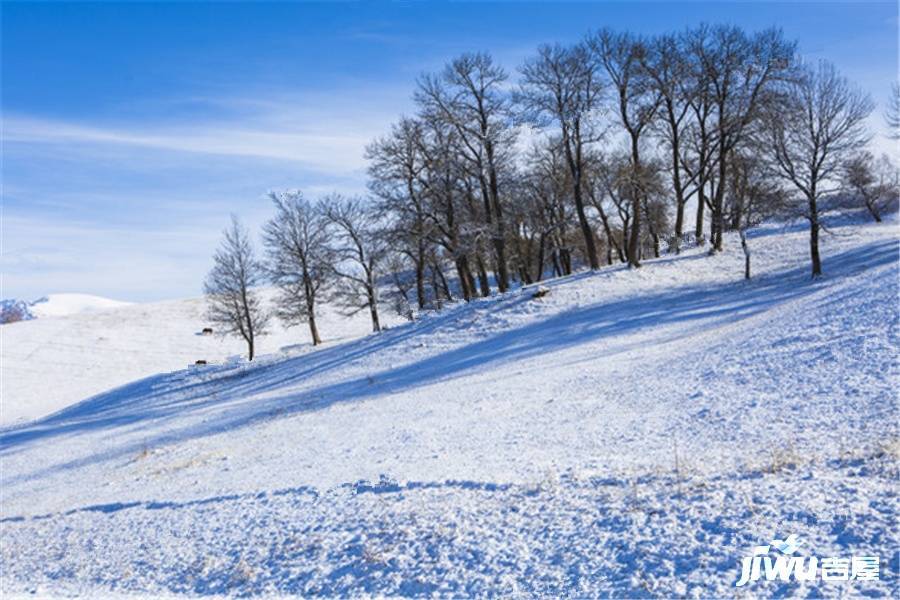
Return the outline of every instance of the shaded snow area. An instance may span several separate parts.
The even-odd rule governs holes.
[[[551,293],[536,301],[528,288],[445,310],[384,332],[298,354],[268,354],[252,364],[222,364],[152,376],[88,399],[42,419],[0,430],[2,469],[2,592],[55,594],[243,594],[511,596],[880,596],[897,594],[898,411],[896,402],[898,334],[898,233],[896,220],[876,226],[837,216],[823,245],[825,277],[812,282],[808,274],[808,234],[802,226],[766,226],[753,232],[754,280],[743,282],[743,256],[734,237],[716,257],[697,250],[648,262],[639,271],[613,267],[544,283]],[[873,581],[756,582],[736,589],[741,560],[755,547],[794,533],[803,541],[804,556],[880,556],[881,579]]]

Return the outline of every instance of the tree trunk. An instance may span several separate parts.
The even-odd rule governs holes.
[[[704,186],[701,186],[698,192],[697,203],[698,203],[696,215],[695,230],[695,237],[698,245],[702,245],[704,225],[704,213],[706,198],[705,200]]]
[[[667,97],[665,101],[667,121],[672,135],[671,142],[672,178],[672,183],[676,201],[675,241],[674,242],[676,255],[680,253],[681,238],[683,233],[684,209],[686,201],[684,197],[684,191],[681,180],[680,166],[681,162],[680,157],[680,144],[678,126],[678,121],[676,121],[674,104],[671,97]]]
[[[434,264],[432,268],[437,274],[439,282],[440,282],[442,291],[443,291],[448,301],[452,301],[453,297],[450,288],[441,268],[438,264]]]
[[[314,346],[321,344],[321,340],[317,328],[315,316],[312,310],[310,308],[308,318],[308,323],[312,340]]]
[[[734,206],[734,212],[733,212],[730,226],[732,230],[741,230],[744,207],[743,206],[743,196],[736,194]]]
[[[570,275],[572,272],[572,263],[571,254],[567,248],[561,248],[560,252],[560,256],[562,263],[562,273],[565,275]]]
[[[631,233],[628,241],[627,252],[630,267],[636,268],[641,266],[639,253],[640,243],[641,216],[642,208],[642,194],[637,179],[640,169],[640,163],[638,141],[636,134],[632,133],[631,138],[632,188],[632,214]]]
[[[462,258],[462,263],[465,277],[470,293],[469,300],[473,299],[477,294],[475,278],[473,276],[470,264],[469,257],[464,255]]]
[[[635,268],[640,267],[639,246],[640,248],[640,200],[634,202],[633,209],[635,213],[631,223],[631,231],[629,237],[627,251],[629,266]]]
[[[493,143],[488,139],[485,144],[488,167],[488,180],[490,196],[490,201],[497,221],[493,233],[497,262],[497,278],[498,288],[501,293],[506,292],[509,286],[509,280],[506,261],[505,237],[505,225],[502,207],[500,203],[499,186],[494,156]]]
[[[505,242],[499,232],[495,234],[493,241],[495,249],[496,259],[496,269],[495,273],[499,291],[502,293],[508,290],[509,284],[509,278],[507,269],[505,247]]]
[[[430,279],[433,295],[433,308],[437,310],[441,310],[442,308],[441,292],[433,265],[430,269]]]
[[[530,275],[528,271],[527,265],[523,263],[519,267],[519,274],[522,285],[527,285],[533,282]]]
[[[747,240],[746,233],[744,229],[739,229],[740,236],[742,249],[744,253],[745,257],[745,279],[748,280],[751,278],[751,256],[749,246]]]
[[[723,250],[724,210],[724,195],[727,178],[727,161],[725,158],[724,147],[720,150],[719,171],[719,176],[714,197],[713,210],[713,218],[715,222],[714,240],[713,241],[715,251],[719,252]],[[724,143],[720,141],[720,146]]]
[[[878,210],[874,202],[870,202],[867,198],[866,205],[870,213],[873,217],[876,222],[881,223],[882,219]]]
[[[710,222],[710,240],[712,245],[711,252],[715,252],[717,249],[716,247],[717,233],[719,230],[719,224],[716,215],[715,205],[713,205],[711,217]],[[713,203],[715,200],[713,198]]]
[[[608,264],[612,264],[610,252],[610,245],[615,248],[618,257],[621,262],[625,262],[625,258],[621,247],[615,240],[608,221],[608,217],[603,209],[602,204],[598,202],[595,202],[595,206],[600,214],[602,223],[607,240],[607,252]]]
[[[252,361],[254,357],[254,341],[252,337],[248,337],[247,339],[248,345],[248,355],[249,353],[248,361]]]
[[[478,273],[479,286],[481,290],[482,297],[490,297],[490,289],[489,280],[483,260],[480,254],[476,254],[476,266]]]
[[[580,200],[576,199],[576,210],[578,217],[580,226],[585,242],[585,248],[589,264],[591,269],[599,269],[599,264],[597,259],[596,246],[594,240],[593,233],[585,213],[583,204]]]
[[[649,209],[647,212],[647,222],[648,230],[650,234],[653,244],[654,255],[655,259],[660,257],[660,239],[658,233],[655,228],[649,214]],[[646,208],[646,202],[645,205]]]
[[[536,274],[535,281],[541,281],[543,277],[546,245],[546,235],[542,233],[539,238],[538,253],[536,263],[537,270]]]
[[[680,247],[683,235],[684,215],[684,202],[678,201],[676,208],[676,216],[674,236],[675,253],[680,255]]]
[[[425,308],[425,269],[424,252],[420,250],[415,260],[416,290],[418,306],[420,310]]]
[[[467,302],[471,301],[472,293],[466,271],[465,260],[465,256],[461,256],[454,261],[464,300]]]
[[[373,297],[370,301],[370,310],[373,328],[373,332],[380,332],[381,328],[376,303]]]
[[[809,195],[810,241],[810,249],[811,259],[812,277],[817,277],[822,274],[821,263],[818,244],[820,227],[819,224],[817,210],[817,203],[815,193]]]
[[[576,180],[574,187],[574,198],[580,227],[585,240],[585,244],[588,261],[591,269],[595,270],[599,268],[599,265],[593,231],[587,219],[582,195],[580,182]]]
[[[373,332],[379,332],[381,329],[377,306],[376,291],[374,283],[370,277],[370,281],[366,288],[367,298],[368,300],[373,328]]]
[[[310,331],[313,345],[315,346],[321,343],[315,320],[315,306],[314,291],[312,285],[310,275],[304,262],[303,274],[304,288],[304,301],[306,305],[308,321]]]

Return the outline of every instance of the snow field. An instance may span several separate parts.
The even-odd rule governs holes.
[[[618,267],[546,282],[551,294],[534,301],[528,289],[451,308],[408,325],[298,355],[270,354],[255,364],[227,364],[156,375],[83,401],[44,419],[1,429],[3,592],[180,594],[429,595],[457,596],[514,595],[731,597],[737,595],[889,595],[897,591],[897,459],[898,240],[896,220],[878,226],[836,217],[823,245],[825,278],[809,280],[803,226],[760,228],[751,235],[755,279],[742,282],[743,257],[734,238],[721,255],[708,256],[700,249],[650,262],[637,272]],[[818,556],[879,555],[882,580],[862,584],[775,583],[735,590],[739,561],[752,547],[796,532]]]

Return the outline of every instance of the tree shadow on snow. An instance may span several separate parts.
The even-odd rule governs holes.
[[[480,310],[505,311],[532,300],[527,292],[460,306],[424,320],[351,342],[296,357],[250,366],[224,366],[153,376],[91,398],[38,421],[0,431],[0,457],[8,457],[32,445],[58,438],[116,429],[126,437],[118,447],[110,435],[95,443],[106,447],[92,454],[14,478],[3,478],[6,486],[56,471],[135,454],[143,449],[228,431],[266,420],[387,394],[395,394],[505,364],[547,354],[590,342],[605,342],[592,350],[591,360],[601,361],[639,346],[657,345],[691,336],[700,331],[750,318],[778,305],[822,290],[841,277],[856,275],[897,261],[897,241],[877,242],[825,257],[826,278],[810,281],[807,265],[742,281],[713,286],[690,285],[659,292],[576,307],[542,320],[495,334],[457,348],[357,377],[341,377],[341,372],[362,359],[436,331],[466,327]],[[694,322],[695,328],[673,328],[667,337],[654,337],[652,341],[625,339],[646,329]],[[333,382],[319,385],[309,379],[327,374]],[[895,286],[896,272],[883,273]],[[570,279],[548,282],[551,289]],[[822,304],[840,300],[825,295]],[[279,392],[288,386],[295,388],[287,393]]]

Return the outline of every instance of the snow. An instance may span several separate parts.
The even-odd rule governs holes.
[[[37,318],[61,317],[88,312],[103,311],[130,305],[130,303],[92,295],[72,293],[63,293],[59,294],[51,294],[29,304],[29,310]]]
[[[745,283],[740,245],[731,237],[724,253],[709,257],[701,248],[647,262],[640,271],[616,267],[541,283],[550,293],[534,300],[532,288],[449,308],[410,324],[314,350],[279,352],[275,342],[252,364],[231,362],[150,376],[66,407],[53,415],[0,430],[3,592],[64,594],[223,594],[282,593],[348,595],[734,596],[740,561],[754,546],[795,534],[818,556],[880,555],[883,579],[869,582],[755,583],[750,595],[888,595],[896,591],[897,469],[898,232],[896,219],[877,225],[834,215],[822,245],[826,277],[808,278],[807,233],[801,224],[765,226],[751,232],[754,279]],[[119,315],[102,329],[111,333],[142,321],[139,305],[101,314]],[[47,384],[14,402],[49,403],[57,388]],[[41,320],[3,327],[5,353],[10,333],[41,325]],[[45,360],[73,360],[83,346]],[[183,328],[197,329],[196,319],[184,317]],[[187,314],[178,302],[170,314]]]
[[[57,317],[63,317],[88,312],[103,311],[130,305],[130,303],[110,299],[93,295],[70,293],[48,295],[31,302],[15,299],[6,299],[0,300],[0,309],[18,309],[23,320],[28,320],[40,317],[44,318]]]
[[[151,375],[181,370],[201,359],[216,364],[246,354],[246,344],[239,338],[200,334],[209,325],[205,318],[206,305],[203,297],[144,304],[132,304],[83,295],[55,294],[32,306],[43,307],[38,319],[3,325],[1,353],[3,380],[0,404],[0,426],[46,416],[85,398]],[[320,328],[326,345],[371,332],[370,320],[363,314],[347,319],[326,304],[322,310]],[[285,352],[295,354],[309,350],[310,338],[305,326],[285,328],[275,322],[271,334],[259,339],[260,352]],[[398,322],[389,314],[384,314],[387,324]],[[263,290],[264,297],[271,298],[273,290]],[[57,316],[52,319],[46,318],[55,312]]]

